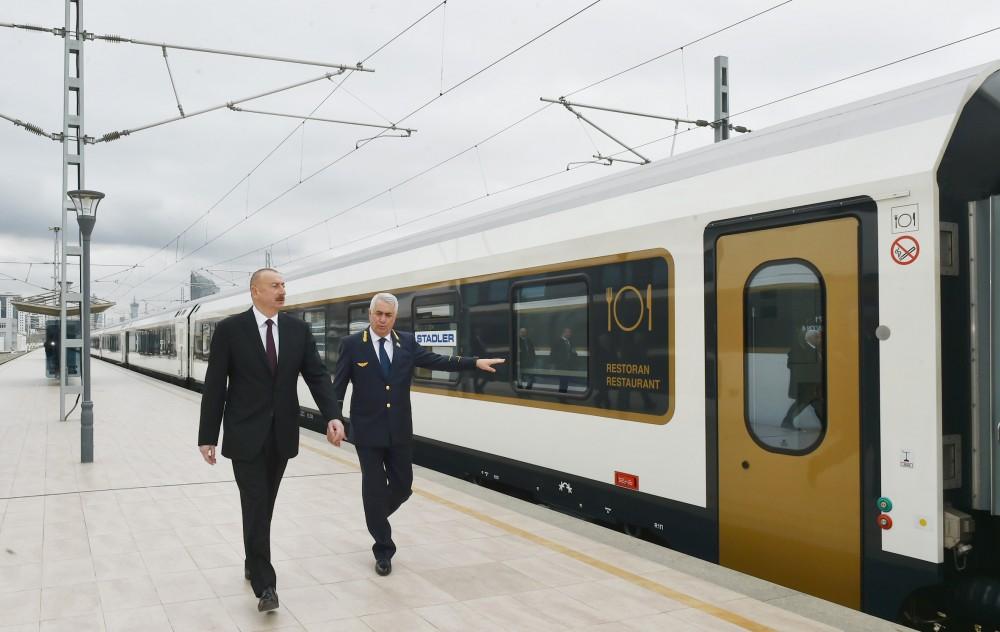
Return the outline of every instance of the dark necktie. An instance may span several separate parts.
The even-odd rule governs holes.
[[[272,330],[273,322],[270,318],[264,322],[267,326],[266,339],[266,353],[268,364],[271,370],[272,374],[276,374],[277,368],[277,355],[275,343]]]
[[[383,377],[388,381],[390,370],[390,360],[385,347],[386,338],[379,338],[379,358]]]

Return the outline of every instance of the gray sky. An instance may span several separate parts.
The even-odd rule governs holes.
[[[634,166],[589,166],[565,172],[566,163],[619,149],[560,107],[551,107],[426,174],[395,186],[450,156],[467,149],[542,106],[538,98],[564,95],[780,3],[719,0],[679,3],[656,0],[604,0],[452,91],[457,83],[588,5],[592,0],[451,0],[366,62],[376,73],[354,73],[329,97],[342,76],[248,103],[243,107],[305,115],[322,103],[314,116],[370,122],[397,121],[444,91],[448,93],[400,124],[420,130],[409,139],[378,139],[353,152],[357,140],[376,133],[362,128],[218,111],[88,147],[86,186],[106,192],[94,234],[95,293],[126,308],[133,296],[154,310],[182,297],[189,271],[203,268],[242,285],[248,272],[264,263],[263,247],[271,245],[274,264],[286,270],[434,225],[444,224]],[[1000,25],[1000,2],[887,0],[883,2],[794,0],[778,9],[573,96],[581,102],[691,118],[712,118],[713,56],[730,56],[732,111],[736,112]],[[85,29],[100,34],[350,64],[361,60],[438,4],[438,0],[361,2],[234,0],[151,2],[85,0]],[[61,145],[0,121],[0,261],[52,261],[51,225],[59,224]],[[160,49],[126,44],[86,43],[86,134],[96,136],[173,117],[177,111]],[[57,133],[62,128],[62,40],[48,34],[0,28],[0,112]],[[732,121],[755,129],[996,59],[1000,31],[748,114]],[[321,75],[321,68],[170,50],[171,65],[183,106],[190,112]],[[0,21],[61,27],[63,0],[9,0],[0,6]],[[606,113],[592,113],[593,120],[635,146],[670,134],[672,124]],[[29,295],[51,286],[51,267],[0,263],[0,291]],[[700,129],[677,136],[677,153],[712,143],[712,130]],[[641,150],[655,160],[670,155],[669,139]]]

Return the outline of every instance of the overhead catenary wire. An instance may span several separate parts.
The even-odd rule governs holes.
[[[523,123],[551,107],[553,103],[548,103],[532,111],[475,143],[400,181],[383,190],[339,211],[288,236],[271,244],[295,237],[325,224],[333,219],[362,206],[383,195],[390,189],[396,189],[440,168],[473,150],[478,145],[482,145],[517,127]],[[672,53],[722,33],[788,4],[794,0],[786,0],[780,3],[704,35],[626,69],[600,79],[566,94],[570,95],[578,93],[667,56]],[[263,246],[210,265],[214,266],[232,262],[260,251],[267,246]],[[330,167],[344,157],[343,156],[322,169]],[[284,193],[277,198],[283,197]]]
[[[388,130],[403,131],[410,135],[418,130],[411,128],[398,127],[394,124],[386,125],[333,119],[314,117],[307,115],[298,115],[257,110],[238,107],[234,105],[228,106],[232,111],[249,113],[279,117],[298,119],[304,121],[311,121],[324,122],[347,125],[380,128]]]
[[[248,173],[233,184],[220,198],[176,235],[155,251],[138,262],[135,267],[147,262],[162,252],[178,239],[205,219],[234,192],[238,189],[240,185],[272,157],[305,123],[298,124],[263,157]],[[422,22],[445,4],[445,0],[437,4],[379,46],[360,61],[363,64],[377,55],[383,50]],[[324,96],[310,112],[310,116],[320,109],[351,77],[354,73],[347,73],[328,94]],[[204,241],[208,243],[208,221],[204,224],[206,231]],[[146,281],[142,281],[138,284],[125,286],[133,289]],[[300,182],[302,178],[300,170]]]
[[[729,30],[734,27],[766,14],[778,8],[788,4],[793,0],[787,0],[762,11],[761,11],[704,35],[699,37],[671,50],[634,65],[624,70],[610,75],[569,93],[570,95],[578,93],[589,88],[600,84],[650,63],[666,56],[672,53],[716,35],[720,34]],[[475,144],[466,148],[414,175],[400,183],[393,185],[393,187],[397,187],[409,182],[430,172],[446,164],[470,151],[474,148]],[[522,117],[513,123],[503,128],[476,144],[482,144],[516,127],[525,121],[533,117],[551,106],[553,104],[547,104]],[[331,219],[356,208],[386,193],[383,191],[375,195],[371,196],[359,203],[341,211],[326,219],[309,226],[293,235],[296,236],[317,226],[324,224]],[[364,60],[365,61],[397,39],[402,33],[414,27],[439,8],[445,5],[445,1],[437,5],[419,18],[402,32],[381,46]],[[306,178],[300,178],[300,184],[328,168],[336,164],[342,159],[352,152],[348,153],[335,160]],[[262,210],[274,202],[278,200],[295,188],[295,186],[281,193],[275,198],[259,209]],[[248,218],[244,219],[224,231],[210,241],[214,241],[223,236]],[[137,284],[126,287],[133,289],[157,276],[163,269]],[[412,112],[410,116],[428,105],[436,99],[432,99]],[[238,257],[226,261],[232,261],[252,253],[260,251],[262,248],[258,248]],[[216,205],[226,198],[242,181],[235,184],[232,188]],[[269,153],[265,160],[271,156],[284,142],[283,140],[273,151]],[[206,240],[202,247],[211,243],[207,238],[206,233]],[[450,89],[453,89],[461,84],[457,84]],[[196,220],[192,225],[196,224],[200,220]],[[588,5],[585,9],[594,5]],[[286,139],[291,136],[293,130]],[[490,66],[495,65],[494,61]],[[165,248],[171,241],[163,247]],[[263,164],[263,159],[260,164]]]
[[[182,110],[181,115],[156,122],[125,130],[109,132],[93,140],[84,139],[91,144],[102,142],[110,142],[135,133],[181,120],[188,119],[207,113],[227,108],[231,108],[236,104],[258,99],[324,80],[329,80],[345,71],[338,71],[331,73],[326,73],[322,75],[270,90],[205,108],[185,115]]]
[[[567,93],[563,96],[572,96],[630,72],[698,43],[774,11],[789,4],[795,0],[784,0],[784,1],[711,32],[701,36],[684,44],[654,56],[622,70]]]
[[[31,286],[40,289],[44,291],[51,291],[51,287],[42,286],[32,282],[25,280],[19,278],[0,271],[0,275],[6,278],[1,280],[7,281],[11,281]]]
[[[594,1],[508,52],[461,80],[443,92],[427,101],[397,121],[397,125],[421,111],[444,96],[452,92],[528,46],[601,2],[601,0]],[[178,261],[183,260],[213,243],[249,219],[284,197],[289,193],[360,149],[361,145],[355,147],[339,157],[288,188],[247,216],[232,225],[205,243],[183,256]],[[152,275],[138,284],[129,287],[133,289],[162,273],[172,265],[160,269]]]
[[[207,53],[226,56],[233,56],[253,59],[331,68],[344,72],[348,70],[363,72],[374,72],[373,69],[363,67],[361,61],[354,65],[341,64],[311,60],[307,60],[284,57],[218,49],[148,41],[116,35],[99,35],[83,31],[78,34],[84,39],[114,43],[127,43],[137,45],[155,47],[163,49],[171,49]]]
[[[830,81],[806,90],[796,92],[746,109],[730,115],[729,119],[754,111],[815,91],[901,63],[993,32],[1000,31],[1000,26],[990,28],[969,36],[964,37],[888,62]],[[331,217],[308,227],[273,243],[277,243],[291,239],[344,213],[364,205],[385,192],[382,192],[337,213]],[[568,169],[563,169],[529,181],[491,193],[494,196],[538,181],[548,179],[576,168],[595,163],[590,161],[580,163]],[[485,194],[458,204],[423,215],[403,223],[398,226],[403,227],[409,224],[430,218],[452,209],[467,205],[486,198]],[[699,128],[693,127],[689,129],[663,136],[635,145],[634,149],[638,149],[651,146],[669,139],[672,139]],[[211,267],[231,263],[260,250],[259,248],[211,265]],[[330,251],[329,250],[317,252],[294,259],[287,263],[297,263],[305,259],[315,257]],[[441,162],[418,175],[435,168],[477,146],[473,146]],[[341,245],[345,246],[386,231],[380,230],[365,237],[347,242]],[[534,114],[532,113],[503,130],[509,129]],[[609,156],[613,158],[618,155],[624,154],[628,150],[622,150]],[[542,108],[550,107],[551,103]],[[711,121],[716,124],[721,121]]]

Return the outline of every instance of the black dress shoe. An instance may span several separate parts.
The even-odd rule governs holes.
[[[251,574],[250,570],[249,565],[245,563],[244,570],[244,576],[247,581],[251,580]]]
[[[263,612],[277,609],[279,605],[278,597],[274,588],[272,587],[268,587],[264,591],[259,600],[258,607],[258,612]]]
[[[376,573],[380,576],[386,576],[390,574],[392,570],[391,565],[391,561],[387,559],[385,560],[376,560],[375,565],[375,569]]]

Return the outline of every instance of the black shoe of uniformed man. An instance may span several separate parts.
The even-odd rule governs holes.
[[[382,560],[376,560],[375,565],[375,569],[376,573],[380,576],[386,576],[390,574],[392,570],[391,565],[391,561],[387,559]]]
[[[248,563],[245,562],[244,569],[244,576],[247,581],[251,580],[251,572]]]
[[[279,605],[278,597],[274,588],[272,587],[267,587],[263,593],[259,600],[258,607],[258,612],[264,612],[277,609]]]

